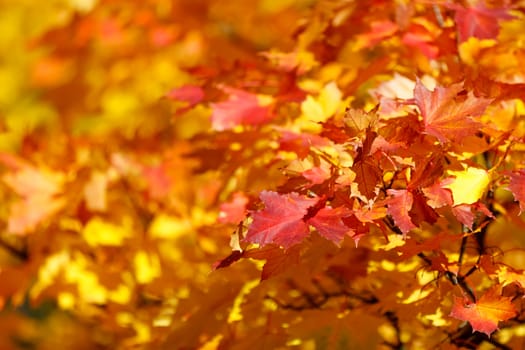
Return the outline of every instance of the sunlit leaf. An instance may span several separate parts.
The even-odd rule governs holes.
[[[275,192],[264,191],[259,194],[266,207],[263,210],[255,212],[253,216],[253,222],[250,227],[246,236],[247,241],[264,245],[271,243],[275,243],[283,246],[287,248],[300,242],[309,234],[309,230],[308,226],[303,220],[309,208],[316,204],[318,200],[314,198],[309,198],[293,193],[281,195]]]
[[[489,337],[498,327],[498,323],[509,319],[515,316],[518,312],[509,297],[502,297],[498,292],[498,288],[492,288],[474,303],[465,298],[455,297],[454,305],[450,314],[451,316],[461,320],[468,321],[471,325],[473,330],[485,333]]]
[[[465,204],[471,204],[477,202],[483,196],[490,181],[490,176],[487,171],[479,168],[470,167],[462,171],[449,171],[450,175],[454,176],[453,182],[445,187],[451,190],[454,204],[454,205]]]

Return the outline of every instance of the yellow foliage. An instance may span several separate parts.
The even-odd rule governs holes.
[[[454,205],[465,204],[472,204],[481,199],[485,192],[490,181],[490,174],[485,170],[479,168],[469,167],[462,171],[449,171],[449,174],[455,177],[454,181],[449,185],[446,186],[452,191]]]
[[[296,124],[300,129],[306,130],[317,131],[321,129],[319,123],[324,122],[336,113],[340,107],[342,100],[342,94],[335,82],[331,82],[323,87],[316,99],[312,95],[308,95],[301,105],[301,110],[302,114],[300,118],[297,119]]]
[[[153,254],[149,254],[143,251],[139,251],[134,258],[134,262],[135,276],[138,283],[143,284],[150,282],[161,275],[162,271],[161,272],[160,262],[158,256]]]
[[[100,218],[96,217],[89,221],[82,231],[82,235],[88,244],[92,246],[102,245],[113,246],[121,245],[125,239],[132,236],[131,223],[129,218],[124,219],[121,225],[117,225],[112,223],[107,222]]]

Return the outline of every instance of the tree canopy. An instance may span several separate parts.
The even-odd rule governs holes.
[[[525,262],[525,2],[521,1],[370,0],[229,0],[55,0],[41,1],[0,1],[0,194],[3,204],[0,208],[0,348],[5,349],[469,349],[479,348],[515,349],[525,347],[524,278]]]

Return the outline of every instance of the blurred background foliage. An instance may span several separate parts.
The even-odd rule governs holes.
[[[211,263],[229,253],[230,228],[211,231],[207,226],[215,221],[217,214],[217,195],[222,181],[209,174],[193,175],[192,171],[198,164],[184,156],[191,150],[190,137],[209,128],[209,109],[202,107],[192,110],[175,122],[173,102],[166,102],[166,94],[173,88],[194,82],[194,76],[187,72],[195,67],[214,68],[233,65],[240,58],[253,58],[255,52],[273,47],[291,47],[291,32],[310,1],[257,1],[249,6],[243,1],[163,0],[130,1],[124,0],[53,0],[40,2],[2,0],[0,6],[0,147],[2,153],[3,180],[0,187],[2,228],[0,256],[0,349],[59,349],[130,348],[162,343],[168,329],[181,326],[182,316],[202,309],[202,319],[209,317],[207,304],[225,298],[234,299],[245,281],[257,277],[256,268],[245,273],[210,277]],[[194,340],[207,343],[206,334],[200,335],[199,327],[210,329],[221,327],[221,320],[193,323]],[[225,305],[216,315],[228,313]]]

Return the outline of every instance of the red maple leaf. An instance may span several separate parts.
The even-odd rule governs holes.
[[[218,221],[222,223],[233,223],[237,224],[244,219],[246,210],[246,206],[248,203],[248,199],[243,193],[239,192],[234,194],[232,199],[228,202],[222,203],[220,206],[220,210],[219,214]]]
[[[520,211],[523,212],[525,208],[525,169],[520,170],[509,174],[510,180],[508,187],[512,193],[515,199],[515,200],[519,201],[520,207]]]
[[[416,104],[419,108],[423,117],[424,129],[427,134],[435,136],[441,142],[452,141],[461,137],[470,136],[475,134],[479,131],[481,124],[472,118],[482,114],[491,101],[490,99],[480,98],[474,97],[471,92],[465,97],[459,94],[463,89],[461,84],[454,84],[447,88],[443,87],[437,87],[432,91],[428,90],[419,79],[417,79],[414,94]]]
[[[191,106],[195,105],[203,100],[204,96],[204,92],[202,88],[198,86],[189,85],[185,85],[174,89],[169,92],[166,96],[167,97],[174,100],[186,102]]]
[[[296,133],[283,129],[275,128],[282,133],[281,134],[279,142],[280,144],[280,149],[284,151],[295,152],[298,156],[301,159],[305,158],[310,152],[312,147],[319,147],[324,146],[329,144],[328,140],[320,136],[306,133]]]
[[[434,36],[429,29],[420,24],[413,23],[407,31],[402,38],[402,42],[407,45],[418,49],[427,57],[431,59],[435,59],[439,53],[439,48],[434,42]]]
[[[481,2],[475,6],[466,8],[458,5],[449,5],[456,11],[455,16],[455,20],[458,30],[459,41],[463,42],[472,37],[480,39],[496,39],[499,32],[498,19],[510,19],[514,17],[508,13],[508,9],[502,8],[497,9],[493,8],[488,8]]]
[[[500,289],[496,286],[487,291],[481,298],[474,303],[467,298],[456,297],[450,315],[451,316],[460,320],[467,321],[471,324],[473,331],[483,332],[488,336],[498,329],[498,323],[509,319],[515,316],[517,312],[509,297],[502,297],[498,291]]]
[[[314,217],[308,220],[308,223],[316,228],[321,236],[339,245],[346,235],[353,236],[355,232],[343,223],[343,218],[352,215],[351,211],[343,207],[334,208],[326,207],[321,209],[320,209]]]
[[[413,199],[413,204],[409,214],[412,222],[417,226],[419,226],[424,222],[431,224],[435,223],[439,217],[439,216],[435,210],[427,204],[425,196],[418,191],[412,193]]]
[[[221,131],[231,129],[239,125],[257,125],[262,124],[271,119],[270,107],[261,105],[257,95],[242,90],[229,87],[222,87],[223,91],[230,95],[228,100],[211,104],[212,111],[211,122],[214,130]]]
[[[445,206],[452,206],[453,202],[452,193],[450,189],[443,187],[448,184],[452,183],[452,179],[447,179],[435,182],[434,184],[428,187],[421,189],[427,198],[427,203],[430,207],[435,208],[439,208]]]
[[[377,21],[370,22],[370,31],[364,34],[358,35],[357,39],[360,44],[364,47],[369,47],[373,46],[382,41],[387,39],[393,35],[398,30],[398,26],[393,22],[389,20],[381,20]]]
[[[295,193],[281,194],[269,191],[261,191],[260,197],[266,207],[263,210],[255,212],[253,216],[253,221],[248,231],[245,239],[249,242],[253,243],[257,243],[263,246],[267,244],[274,243],[287,248],[299,243],[309,234],[309,228],[303,219],[307,213],[308,209],[317,203],[319,199],[306,197]]]
[[[490,211],[484,204],[480,203],[476,203],[474,204],[462,204],[452,207],[452,212],[457,219],[464,225],[470,229],[472,229],[475,219],[477,214],[481,213],[489,217],[494,218],[493,214]]]
[[[390,189],[386,192],[392,197],[387,200],[388,215],[391,215],[395,223],[403,233],[405,235],[412,229],[416,227],[412,221],[410,217],[409,212],[412,208],[413,202],[413,194],[406,190],[398,190]]]

